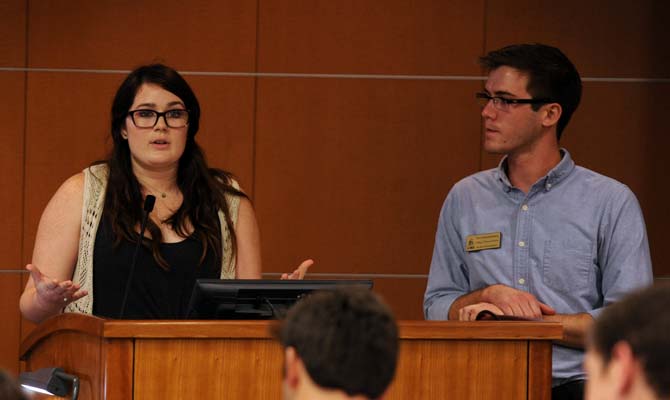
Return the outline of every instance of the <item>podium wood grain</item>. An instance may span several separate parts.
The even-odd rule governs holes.
[[[21,344],[22,367],[29,371],[48,366],[59,366],[79,376],[81,381],[80,399],[126,400],[131,399],[277,399],[281,397],[282,351],[271,332],[274,323],[265,321],[115,321],[80,315],[68,314],[55,317],[38,326]],[[456,322],[400,321],[400,355],[396,377],[387,394],[386,399],[536,399],[549,400],[551,383],[551,340],[562,338],[561,324],[534,322]]]

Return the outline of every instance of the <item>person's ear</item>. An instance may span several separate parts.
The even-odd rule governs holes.
[[[562,108],[559,103],[550,103],[546,105],[545,104],[543,113],[542,124],[545,127],[550,127],[558,124],[558,122],[562,114]]]
[[[124,128],[122,128],[121,133],[121,137],[126,140],[128,139],[128,137],[127,130]]]
[[[617,386],[617,393],[623,394],[630,393],[634,386],[638,371],[638,364],[635,359],[632,349],[629,344],[623,341],[618,341],[612,349],[611,358],[608,367],[610,373],[615,374],[613,381]]]
[[[295,390],[298,386],[300,382],[299,364],[300,362],[294,347],[289,346],[285,349],[284,366],[284,380],[287,385],[291,390]]]

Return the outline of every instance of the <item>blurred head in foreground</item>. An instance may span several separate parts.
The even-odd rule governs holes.
[[[670,285],[666,284],[648,288],[630,295],[623,300],[608,307],[597,320],[592,331],[585,360],[585,369],[588,375],[586,394],[586,400],[647,399],[670,399]]]
[[[12,377],[4,370],[0,369],[0,400],[25,400],[27,399],[18,385]]]
[[[390,309],[370,290],[363,288],[347,288],[330,291],[317,292],[300,301],[291,308],[279,329],[279,338],[284,348],[284,398],[288,400],[333,398],[350,399],[376,399],[382,396],[394,377],[398,352],[398,329]]]

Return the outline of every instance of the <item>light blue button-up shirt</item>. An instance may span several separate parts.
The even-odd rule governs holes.
[[[595,318],[606,305],[618,300],[629,291],[652,283],[653,278],[648,244],[642,212],[634,195],[628,187],[612,179],[575,165],[568,152],[562,148],[562,159],[558,165],[533,185],[527,194],[512,186],[505,172],[506,160],[502,160],[498,168],[477,173],[458,182],[447,196],[440,215],[424,304],[425,318],[431,320],[448,320],[448,312],[454,300],[467,293],[495,284],[501,284],[532,293],[538,300],[551,306],[560,314],[589,313]],[[553,385],[584,377],[582,367],[583,351],[555,345],[553,349]],[[467,235],[501,232],[501,248],[469,252],[464,249]]]

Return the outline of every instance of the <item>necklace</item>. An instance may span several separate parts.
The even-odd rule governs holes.
[[[159,190],[145,183],[140,182],[140,184],[146,188],[150,192],[149,194],[155,193],[159,193],[161,198],[165,200],[168,196],[168,192],[167,191]],[[173,188],[172,192],[176,191]]]
[[[145,190],[145,194],[156,194],[157,200],[153,214],[157,219],[155,222],[160,225],[166,225],[166,218],[162,218],[165,213],[169,216],[173,215],[178,205],[174,203],[178,201],[180,192],[178,187],[169,191],[158,190],[150,185],[143,183],[141,183]]]

